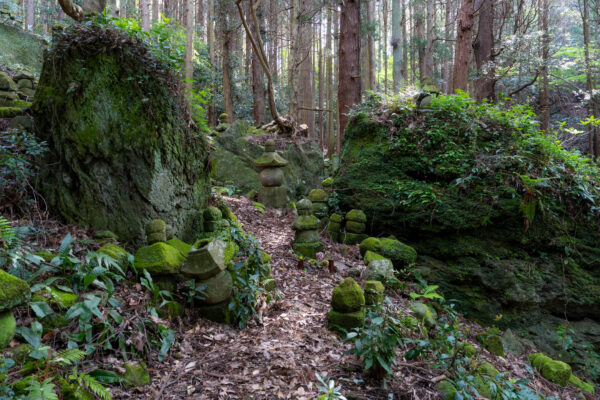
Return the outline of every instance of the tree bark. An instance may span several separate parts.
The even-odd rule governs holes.
[[[27,0],[27,19],[26,17],[27,25],[27,30],[32,31],[33,31],[34,26],[35,10],[35,1],[33,0]],[[81,19],[75,19],[77,18],[73,17],[74,19],[79,20]],[[71,14],[66,13],[69,15]],[[73,5],[72,2],[71,5]],[[82,15],[81,18],[83,17]]]
[[[298,34],[297,38],[299,43],[298,49],[299,57],[298,63],[299,73],[299,81],[297,86],[300,105],[303,109],[298,110],[298,119],[299,123],[304,123],[308,126],[309,134],[315,136],[315,116],[314,112],[306,109],[314,108],[314,75],[312,45],[312,17],[311,0],[300,0],[298,11]]]
[[[209,58],[210,64],[212,68],[216,68],[215,56],[215,48],[216,44],[213,19],[214,17],[214,0],[208,0],[207,27],[207,38],[209,50]],[[208,122],[209,126],[216,126],[217,123],[216,112],[214,104],[214,99],[212,99],[208,107]],[[216,93],[216,84],[212,88],[214,93]]]
[[[493,59],[494,33],[494,15],[493,0],[477,0],[474,5],[475,9],[479,11],[479,19],[477,36],[473,44],[474,56],[478,74],[478,78],[475,82],[475,99],[479,101],[486,99],[491,101],[495,101],[495,85]]]
[[[338,141],[342,143],[344,130],[348,121],[348,113],[352,107],[360,102],[361,96],[360,61],[360,0],[347,0],[341,5],[340,24],[340,32],[338,56],[339,61],[338,72],[339,79],[338,94],[339,126],[339,132]]]
[[[452,92],[458,90],[467,91],[469,69],[469,65],[471,60],[472,46],[471,42],[473,23],[473,4],[474,0],[461,0],[461,4],[459,12],[459,21],[457,29],[453,79]]]
[[[421,81],[425,77],[429,78],[429,80],[432,80],[434,75],[434,65],[433,48],[434,40],[435,18],[435,9],[434,0],[427,0],[427,10],[426,15],[427,19],[426,30],[426,39],[424,64],[424,77],[421,77]]]
[[[231,57],[233,42],[231,32],[230,20],[232,11],[229,6],[228,8],[229,2],[226,0],[220,1],[219,8],[219,20],[220,34],[222,42],[222,81],[224,104],[225,112],[227,115],[227,122],[232,123],[234,119],[233,97],[232,78],[232,57]]]
[[[384,82],[384,93],[387,94],[388,92],[388,30],[388,0],[382,0],[382,9],[383,31],[383,43],[381,44],[382,48],[383,56]]]
[[[549,0],[539,0],[539,29],[542,34],[540,41],[540,56],[542,63],[540,70],[539,93],[540,123],[540,129],[545,132],[549,132],[550,115],[549,114],[549,90],[548,73],[549,51],[549,36],[548,17],[550,2]]]
[[[327,8],[327,24],[326,47],[326,59],[327,89],[327,107],[329,111],[327,113],[327,126],[326,130],[327,140],[327,157],[331,158],[335,150],[335,138],[333,105],[333,68],[332,25],[332,15],[331,4],[326,4]]]
[[[392,38],[391,43],[393,51],[393,85],[394,93],[399,91],[402,86],[402,81],[403,77],[402,72],[402,49],[403,51],[402,44],[402,15],[404,11],[403,5],[400,0],[392,0]]]
[[[152,0],[152,21],[156,22],[159,21],[159,1],[157,0]]]
[[[590,97],[589,109],[590,115],[597,116],[600,109],[598,103],[597,96],[594,92],[595,85],[590,58],[591,35],[590,31],[589,0],[583,0],[582,20],[583,24],[584,54],[584,59],[586,75],[586,88]],[[598,147],[598,138],[597,127],[593,126],[593,124],[589,124],[588,140],[589,146],[589,152],[592,159],[597,160],[600,150]]]
[[[279,27],[278,18],[279,20],[278,11],[278,7],[277,0],[270,0],[269,5],[269,29],[270,33],[269,60],[270,70],[271,70],[274,81],[278,81],[278,33]]]
[[[150,30],[149,5],[149,0],[140,0],[139,2],[139,6],[141,10],[141,27],[142,31],[148,32]]]
[[[259,59],[259,54],[252,50],[252,45],[249,39],[250,48],[246,50],[252,54],[252,60],[251,64],[252,68],[252,83],[254,100],[253,103],[253,114],[255,126],[261,126],[264,122],[266,112],[265,97],[264,72]],[[257,35],[261,35],[260,26],[261,25],[255,27],[253,23],[249,23],[249,25]],[[263,16],[259,3],[259,8],[256,10],[258,19],[260,25]]]
[[[186,44],[185,63],[185,67],[186,89],[190,92],[192,88],[193,72],[193,62],[194,48],[193,44],[194,40],[193,38],[194,34],[194,20],[193,16],[194,6],[194,0],[186,0]]]

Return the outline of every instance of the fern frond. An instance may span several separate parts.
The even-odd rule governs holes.
[[[84,359],[87,354],[83,351],[75,348],[73,349],[69,349],[60,351],[55,355],[51,361],[53,363],[58,364],[62,366],[66,366],[71,365]]]
[[[87,388],[94,394],[103,400],[112,400],[112,397],[109,391],[99,382],[96,379],[89,375],[81,373],[80,377]]]
[[[17,243],[18,239],[16,234],[10,222],[4,217],[0,216],[0,247],[7,249],[11,248]]]

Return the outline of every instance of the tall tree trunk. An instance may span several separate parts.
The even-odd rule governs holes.
[[[253,67],[252,61],[253,55],[252,47],[250,38],[248,34],[246,34],[245,50],[244,65],[244,75],[246,84],[249,86],[252,84],[253,75],[251,73],[251,67]],[[249,27],[254,30],[252,20],[250,16],[249,3],[245,3],[245,10]]]
[[[402,9],[401,24],[402,47],[402,51],[400,56],[401,60],[401,68],[400,81],[404,80],[405,83],[408,78],[408,48],[407,25],[407,14],[406,9],[405,0],[401,0]]]
[[[340,26],[341,28],[339,42],[338,58],[339,62],[338,71],[339,80],[338,93],[339,127],[338,143],[342,143],[344,130],[348,121],[347,113],[356,104],[360,102],[361,96],[360,63],[360,0],[347,0],[341,5]]]
[[[404,12],[404,8],[401,0],[392,0],[392,38],[391,42],[393,51],[393,76],[394,92],[398,92],[402,85],[403,76],[402,71],[403,60],[402,59],[402,40],[401,35],[404,36],[403,30],[403,24],[402,17]]]
[[[327,89],[327,106],[328,110],[327,115],[327,157],[331,158],[335,150],[334,112],[333,111],[334,106],[333,99],[333,68],[332,25],[332,5],[327,3],[326,2],[327,12],[327,24],[326,47],[326,59]]]
[[[299,42],[298,33],[298,26],[297,22],[298,14],[298,0],[291,0],[290,17],[290,46],[288,60],[288,76],[289,100],[289,114],[293,119],[297,119],[298,113],[298,73],[299,57],[298,40]]]
[[[467,88],[469,71],[469,65],[471,60],[472,46],[471,42],[473,23],[473,4],[474,0],[461,0],[461,4],[458,16],[459,20],[457,29],[453,79],[452,92],[459,90],[466,92]]]
[[[269,50],[269,63],[273,78],[276,82],[278,79],[278,35],[279,25],[278,21],[279,17],[278,12],[278,7],[277,0],[270,0],[269,5]]]
[[[234,119],[233,97],[232,78],[232,48],[234,44],[231,31],[231,24],[232,12],[229,1],[225,0],[221,0],[219,6],[219,21],[218,25],[220,29],[220,34],[222,42],[222,81],[224,104],[225,112],[227,115],[227,121],[232,123]]]
[[[27,0],[27,15],[26,20],[27,30],[32,31],[33,31],[34,27],[35,9],[35,0]]]
[[[446,40],[449,47],[449,53],[453,55],[453,44],[451,35],[453,30],[451,30],[452,24],[450,23],[452,16],[452,5],[453,1],[448,0],[446,3],[445,12],[445,31],[444,35]],[[443,86],[444,84],[443,91],[445,93],[450,93],[452,82],[451,68],[452,64],[451,57],[447,57],[443,65],[442,76]]]
[[[304,123],[308,126],[309,134],[314,136],[315,132],[315,124],[314,103],[314,91],[312,86],[314,79],[313,59],[312,48],[312,22],[311,7],[312,1],[308,0],[300,0],[298,11],[298,40],[299,44],[298,48],[299,52],[299,72],[298,95],[300,103],[298,114],[298,122]]]
[[[149,0],[139,0],[139,5],[141,13],[141,27],[142,31],[148,32],[150,29],[150,17],[149,12],[150,14],[149,5]]]
[[[374,0],[368,0],[366,9],[367,13],[368,32],[366,40],[367,48],[366,54],[367,58],[366,63],[366,85],[363,90],[375,90],[375,71],[376,67],[375,62],[375,46],[373,26],[374,22],[374,17],[375,13],[374,8],[375,3]]]
[[[383,43],[381,43],[383,54],[384,81],[384,93],[387,94],[388,92],[388,45],[389,47],[388,40],[388,0],[383,0],[382,7],[383,33]]]
[[[204,18],[204,0],[197,0],[197,7],[195,17],[196,31],[202,40],[203,38],[204,40],[204,35],[207,33]],[[206,40],[208,40],[207,37],[206,35]]]
[[[548,17],[550,2],[549,0],[539,0],[539,29],[542,34],[540,41],[540,56],[542,63],[540,70],[539,93],[540,123],[540,129],[545,132],[549,132],[549,124],[550,120],[549,109],[549,90],[548,73],[549,51],[549,36]]]
[[[194,0],[186,0],[186,43],[185,66],[186,89],[190,92],[192,88],[193,72],[193,62],[194,48],[193,44],[194,24],[193,12],[194,8]]]
[[[494,22],[493,0],[477,0],[474,6],[476,10],[479,10],[479,19],[477,36],[473,44],[475,62],[477,67],[478,77],[475,83],[475,98],[479,101],[486,99],[493,101],[495,100],[495,86],[493,60],[494,32],[493,34]]]
[[[589,5],[589,0],[583,0],[582,20],[583,24],[584,54],[584,58],[586,77],[586,88],[590,97],[589,110],[591,115],[597,116],[600,108],[598,104],[598,96],[594,93],[595,85],[590,58],[590,47],[591,43]],[[600,150],[598,147],[598,137],[597,128],[592,125],[594,124],[589,124],[589,131],[588,135],[589,141],[589,152],[592,159],[597,160]]]
[[[157,0],[152,0],[152,21],[155,22],[159,21],[159,1]]]
[[[252,45],[250,40],[250,47],[246,50],[252,54],[252,84],[254,100],[253,103],[253,114],[255,125],[260,126],[264,123],[266,111],[265,98],[264,72],[259,59],[260,55],[256,52],[252,50]],[[259,3],[259,6],[256,11],[259,22],[259,26],[255,27],[253,22],[249,26],[258,35],[262,35],[260,28],[260,24],[263,23],[263,13]]]
[[[427,75],[426,64],[426,50],[427,42],[426,35],[425,16],[426,12],[425,7],[424,0],[416,0],[413,10],[415,11],[414,19],[415,23],[415,35],[417,43],[418,64],[419,76],[419,80],[422,80]]]
[[[215,68],[216,70],[215,49],[216,44],[213,20],[214,16],[214,0],[208,0],[207,27],[207,38],[209,50],[209,58],[210,64],[214,70]],[[216,126],[217,122],[215,106],[214,105],[214,99],[211,99],[210,103],[208,107],[208,122],[209,126]],[[213,93],[216,93],[216,84],[213,83]]]
[[[427,0],[427,14],[426,38],[424,68],[425,76],[431,80],[433,79],[434,73],[434,60],[433,53],[435,21],[435,9],[434,0]]]

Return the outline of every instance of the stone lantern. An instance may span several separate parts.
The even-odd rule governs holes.
[[[258,191],[257,198],[260,203],[275,208],[286,208],[288,201],[286,188],[282,186],[284,175],[283,168],[289,163],[275,151],[275,142],[271,139],[265,143],[265,151],[255,162],[255,166],[261,170],[259,177],[263,187]]]

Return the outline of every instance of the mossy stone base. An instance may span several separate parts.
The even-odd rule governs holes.
[[[128,264],[128,255],[127,251],[123,248],[119,246],[115,245],[111,243],[106,243],[97,251],[107,255],[114,259],[121,267],[126,267]]]
[[[125,371],[123,375],[123,381],[126,387],[137,387],[146,385],[150,383],[150,379],[148,369],[145,363],[124,363]]]
[[[203,304],[216,304],[224,301],[231,296],[233,286],[232,275],[227,271],[223,271],[213,277],[199,282],[197,282],[206,286],[204,291],[205,297],[202,301]]]
[[[385,257],[379,254],[369,250],[368,250],[364,253],[363,257],[363,261],[365,265],[369,265],[372,261],[379,260],[387,260]],[[364,242],[365,241],[361,242],[361,247],[363,242],[364,244]]]
[[[353,221],[346,221],[345,226],[346,231],[349,232],[359,234],[363,233],[366,229],[366,227],[365,223]]]
[[[257,201],[267,206],[269,206],[273,208],[282,209],[286,208],[288,205],[288,200],[287,191],[284,186],[280,186],[276,187],[264,187],[260,188],[257,194]]]
[[[214,322],[221,323],[227,323],[227,324],[232,322],[231,313],[228,308],[229,304],[229,299],[216,304],[204,305],[197,307],[198,312],[200,316]]]
[[[0,349],[6,348],[10,343],[14,336],[16,332],[16,322],[12,310],[8,310],[0,313]]]
[[[365,239],[369,236],[368,235],[361,233],[341,232],[340,235],[340,242],[345,244],[352,245],[360,243]]]
[[[317,253],[322,251],[323,247],[322,243],[318,242],[311,243],[293,243],[293,249],[295,253],[302,256],[306,258],[315,259]]]
[[[305,231],[296,231],[295,238],[295,242],[302,243],[312,243],[319,242],[320,238],[318,232],[315,230],[309,230]]]
[[[25,303],[30,299],[31,295],[30,288],[26,282],[0,269],[0,312],[8,310]]]
[[[365,311],[361,310],[356,312],[348,313],[344,313],[333,310],[331,310],[328,315],[328,327],[331,329],[343,329],[347,331],[364,326],[365,318]]]
[[[573,375],[572,374],[569,380],[569,383],[578,388],[589,393],[593,394],[595,393],[595,389],[594,385],[587,382],[582,381],[581,379]]]
[[[167,244],[175,248],[180,251],[186,258],[192,246],[184,242],[177,238],[173,238],[165,242],[167,243]]]
[[[162,275],[163,274],[174,274],[179,273],[181,267],[185,260],[185,258],[181,252],[173,247],[165,243],[156,243],[152,245],[140,248],[136,254],[134,260],[134,266],[138,271],[145,270],[152,274]]]
[[[554,360],[547,356],[541,353],[529,354],[529,361],[531,362],[532,366],[536,368],[544,378],[561,386],[567,386],[571,377],[572,371],[570,366],[562,361]]]
[[[366,305],[373,305],[381,303],[384,297],[384,286],[382,282],[376,280],[374,281],[367,281],[365,284],[365,288],[364,292]]]
[[[343,313],[347,313],[359,311],[365,304],[365,297],[362,288],[355,282],[353,278],[349,277],[346,278],[337,286],[333,290],[331,303],[334,310]]]

